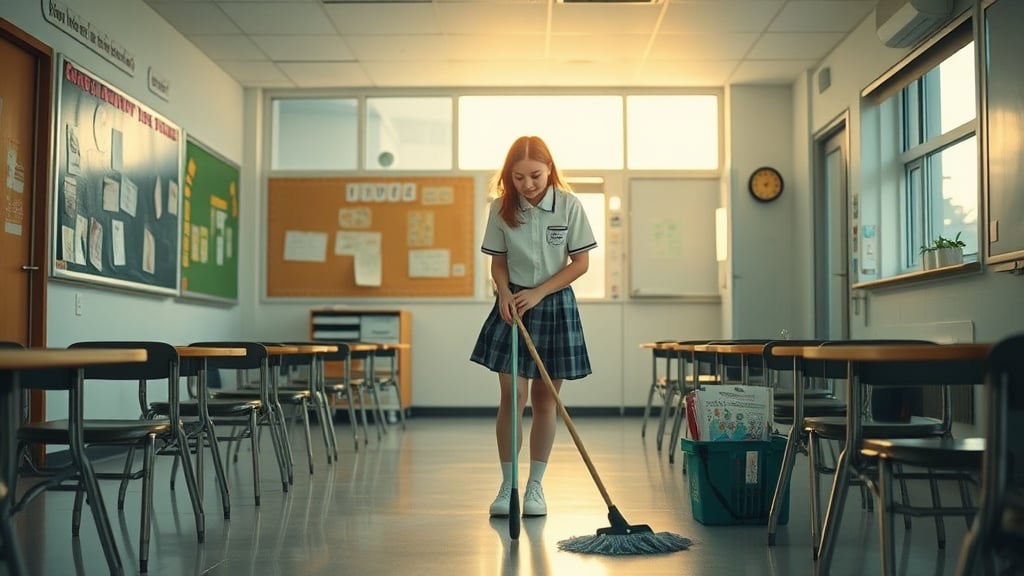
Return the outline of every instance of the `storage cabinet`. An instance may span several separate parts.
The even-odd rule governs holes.
[[[406,310],[374,310],[315,308],[310,311],[310,338],[315,341],[367,342],[376,343],[397,343],[407,345],[402,349],[397,350],[398,381],[401,394],[401,404],[408,414],[412,404],[411,353],[411,314]],[[339,363],[329,362],[326,366],[326,374],[331,377],[340,377],[343,373],[343,366]],[[393,412],[399,409],[394,399],[382,398],[382,402],[390,400],[383,408]],[[388,368],[387,359],[383,359],[376,365],[377,370]],[[362,369],[362,366],[353,366],[354,369]]]

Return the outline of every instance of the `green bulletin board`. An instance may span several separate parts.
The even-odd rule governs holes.
[[[188,136],[186,144],[180,278],[182,296],[230,302],[238,301],[238,208],[239,168]]]

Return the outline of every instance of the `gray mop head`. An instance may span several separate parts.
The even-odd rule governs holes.
[[[592,554],[615,555],[663,554],[688,549],[692,544],[692,540],[669,532],[645,532],[630,534],[601,534],[576,537],[561,541],[557,544],[559,549],[565,551]]]

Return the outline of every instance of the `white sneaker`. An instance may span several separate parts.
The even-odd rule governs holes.
[[[508,517],[510,509],[511,491],[512,487],[510,482],[502,482],[496,497],[490,506],[489,513],[491,517]]]
[[[523,508],[523,516],[545,516],[547,513],[547,508],[541,483],[537,481],[530,481],[527,485],[524,497]]]

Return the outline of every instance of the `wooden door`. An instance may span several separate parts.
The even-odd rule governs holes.
[[[48,244],[47,231],[49,187],[47,179],[51,155],[51,124],[53,93],[53,53],[51,48],[17,28],[6,20],[0,18],[0,60],[3,72],[0,76],[0,288],[0,339],[18,342],[27,346],[46,346],[45,317]],[[44,412],[43,394],[33,394],[30,419],[40,420]]]

